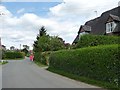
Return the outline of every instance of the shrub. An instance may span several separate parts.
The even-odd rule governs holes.
[[[113,44],[119,44],[120,43],[119,40],[118,42],[119,38],[118,36],[112,36],[98,35],[92,35],[89,34],[85,35],[81,36],[81,37],[78,43],[76,44],[75,48],[89,47],[92,46],[104,45]]]
[[[103,45],[105,46],[100,46],[84,48],[73,50],[59,51],[52,53],[49,59],[49,68],[53,68],[66,72],[80,76],[84,76],[88,78],[93,78],[91,79],[98,80],[108,82],[113,84],[117,86],[118,85],[118,81],[119,71],[118,71],[120,67],[120,62],[118,58],[119,58],[118,49],[118,45]]]
[[[4,58],[7,59],[13,59],[24,58],[25,57],[25,53],[21,52],[14,52],[8,51],[10,52],[5,52],[4,55],[5,55]]]
[[[49,54],[51,53],[49,50],[48,52],[44,52],[40,53],[40,52],[35,53],[35,61],[38,62],[39,62],[44,65],[48,65]]]

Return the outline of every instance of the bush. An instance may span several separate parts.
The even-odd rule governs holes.
[[[25,53],[21,52],[14,52],[8,51],[10,52],[5,52],[4,55],[5,55],[4,58],[7,59],[15,59],[24,58],[25,57]]]
[[[40,53],[40,52],[35,53],[35,61],[38,62],[39,62],[44,65],[48,65],[48,61],[50,52],[48,51],[49,52],[44,52]]]
[[[103,81],[111,83],[117,86],[118,86],[118,80],[119,72],[120,64],[118,50],[118,45],[103,45],[105,46],[101,46],[91,47],[73,50],[59,51],[52,53],[49,59],[49,68],[53,68],[66,72],[80,76],[85,76],[83,77],[91,78],[95,80]]]
[[[81,36],[80,40],[79,41],[75,46],[74,48],[79,48],[86,47],[95,46],[102,45],[115,44],[119,44],[120,43],[119,40],[118,42],[119,38],[118,36],[112,36],[98,35],[92,35],[89,34]]]

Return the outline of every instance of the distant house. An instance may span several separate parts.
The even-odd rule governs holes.
[[[2,45],[2,49],[5,50],[6,50],[6,46]]]
[[[74,38],[73,44],[76,44],[80,38],[82,34],[83,35],[86,34],[101,35],[120,35],[120,13],[117,12],[120,12],[120,6],[119,6],[115,8],[105,12],[101,14],[101,16],[94,19],[86,22],[85,25],[80,26],[80,28],[78,32],[78,34],[75,39]]]
[[[6,46],[2,45],[1,42],[1,37],[0,40],[0,50],[6,50]]]
[[[12,50],[15,50],[15,48],[16,47],[12,46],[11,45],[10,50],[14,51]]]

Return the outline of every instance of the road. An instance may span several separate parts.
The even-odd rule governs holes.
[[[98,87],[90,85],[80,82],[70,79],[66,77],[60,76],[62,75],[55,74],[44,69],[45,68],[40,67],[26,59],[27,60],[23,60],[15,61],[16,60],[9,61],[9,63],[2,66],[2,88],[98,88]]]

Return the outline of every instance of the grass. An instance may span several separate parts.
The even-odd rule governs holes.
[[[5,58],[2,60],[24,60],[26,58],[15,58],[13,59]]]
[[[35,65],[36,64],[40,67],[46,67],[48,65],[43,65],[42,63],[35,61]]]
[[[76,75],[66,72],[64,72],[64,71],[52,68],[48,68],[47,70],[61,75],[64,76],[65,76],[72,79],[83,82],[93,85],[103,88],[109,90],[120,90],[120,88],[110,83],[101,81],[94,80],[89,78]]]
[[[0,62],[0,65],[3,65],[8,63],[8,61],[2,61],[4,62]]]

